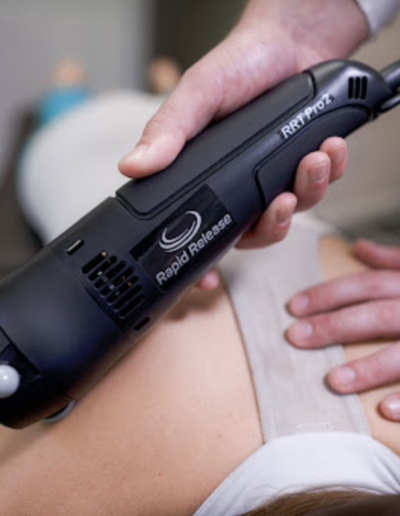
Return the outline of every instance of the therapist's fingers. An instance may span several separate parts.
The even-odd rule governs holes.
[[[380,403],[379,407],[382,414],[386,418],[395,422],[400,422],[400,392],[395,394],[388,397]]]
[[[245,234],[237,245],[239,249],[260,248],[279,242],[284,239],[289,230],[293,213],[298,210],[299,202],[305,208],[313,206],[321,200],[324,196],[331,178],[331,159],[327,153],[318,151],[310,154],[303,158],[298,167],[295,181],[294,194],[286,192],[275,198],[266,211],[252,230]],[[337,139],[329,139],[334,141],[326,141],[328,150],[338,145]],[[335,171],[335,178],[338,174],[337,169]]]
[[[340,138],[330,138],[322,144],[320,151],[312,153],[305,157],[301,162],[298,168],[294,188],[294,192],[298,199],[297,211],[302,211],[310,208],[317,204],[325,195],[328,185],[342,177],[345,171],[347,162],[347,147],[345,141]]]
[[[236,247],[240,249],[261,248],[283,240],[287,234],[289,230],[293,214],[296,208],[297,200],[294,194],[286,192],[274,199],[266,211],[261,217],[254,228],[245,234],[239,242]]]
[[[383,246],[367,240],[358,240],[354,246],[354,252],[356,256],[369,265],[376,268],[381,268],[400,269],[400,246]]]
[[[301,162],[298,169],[294,186],[294,192],[298,200],[297,211],[302,211],[310,208],[323,199],[329,184],[331,168],[330,158],[327,154],[320,152],[315,152],[306,156]]]
[[[310,317],[306,317],[297,321],[287,330],[286,335],[289,342],[298,348],[317,348],[339,343],[348,343],[372,340],[378,338],[397,338],[400,334],[400,299],[390,299],[368,302],[332,312],[325,313]]]
[[[307,289],[295,295],[288,303],[288,310],[293,316],[302,317],[312,315],[323,312],[331,311],[345,306],[372,300],[393,298],[400,297],[400,272],[395,271],[377,270],[363,272],[322,283]]]
[[[347,145],[344,139],[337,137],[331,137],[323,142],[320,148],[321,152],[327,153],[331,161],[331,166],[330,183],[342,178],[346,170],[348,158],[348,150]]]
[[[349,362],[338,367],[329,372],[327,379],[330,386],[336,391],[343,393],[351,393],[360,392],[392,383],[400,380],[400,343],[397,342],[388,346],[384,349],[370,355],[354,361]]]
[[[244,235],[236,247],[241,249],[260,248],[276,243],[284,239],[289,230],[294,209],[299,210],[311,208],[323,198],[330,182],[337,180],[344,174],[347,158],[347,147],[345,141],[340,138],[330,138],[323,143],[320,151],[312,153],[303,158],[299,165],[296,176],[294,191],[295,198],[292,194],[285,193],[277,197],[271,204],[253,229]]]
[[[213,270],[208,272],[200,279],[196,285],[199,288],[203,290],[213,290],[219,286],[220,280],[217,270]]]

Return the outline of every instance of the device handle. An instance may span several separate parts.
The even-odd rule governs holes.
[[[314,95],[314,85],[309,75],[304,73],[295,76],[286,81],[273,90],[262,95],[249,104],[222,120],[212,124],[194,139],[188,143],[179,156],[179,158],[163,171],[147,178],[133,181],[124,186],[117,192],[118,198],[122,200],[141,217],[149,217],[167,205],[172,203],[185,192],[243,152],[244,148],[250,146],[280,120],[287,118],[292,113],[306,104]]]

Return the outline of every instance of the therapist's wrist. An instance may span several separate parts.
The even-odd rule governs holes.
[[[293,54],[293,73],[300,71],[321,61],[339,58],[346,58],[368,39],[369,29],[366,17],[355,0],[250,0],[240,22],[233,31],[240,31],[245,30],[257,32],[270,41],[270,32],[280,30],[281,34],[279,44],[288,45],[286,51],[286,61]]]

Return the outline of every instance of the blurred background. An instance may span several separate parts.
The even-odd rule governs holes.
[[[78,58],[87,69],[87,82],[95,92],[105,92],[113,89],[130,88],[145,91],[149,90],[148,65],[157,56],[170,56],[185,70],[223,38],[238,18],[246,2],[242,0],[203,0],[199,2],[178,0],[81,0],[1,0],[0,5],[0,235],[0,276],[7,273],[37,250],[39,242],[29,229],[18,207],[14,186],[15,166],[21,141],[30,129],[30,113],[45,84],[50,72],[59,61],[67,57]],[[400,110],[395,110],[350,138],[350,161],[346,178],[332,187],[326,200],[317,209],[322,217],[344,229],[349,236],[358,235],[372,237],[384,242],[400,242],[400,178],[399,174],[400,150],[398,139],[400,124]],[[400,19],[382,32],[377,42],[370,43],[354,56],[378,68],[400,58]]]

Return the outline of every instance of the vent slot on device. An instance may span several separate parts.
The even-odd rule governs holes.
[[[99,254],[89,262],[82,268],[82,273],[87,274],[96,267],[107,257],[107,251],[103,251]]]
[[[353,77],[349,78],[348,85],[348,95],[349,99],[365,100],[367,98],[368,88],[368,78],[364,76],[365,77]]]
[[[139,277],[135,273],[135,269],[124,261],[120,260],[115,256],[109,256],[108,251],[102,251],[82,268],[82,273],[86,275],[89,281],[93,283],[97,298],[102,304],[106,304],[109,307],[122,319],[128,316],[144,301],[143,288],[139,281]]]
[[[147,326],[150,321],[150,319],[151,318],[147,317],[141,321],[134,327],[134,331],[136,332],[140,332],[145,326]]]

